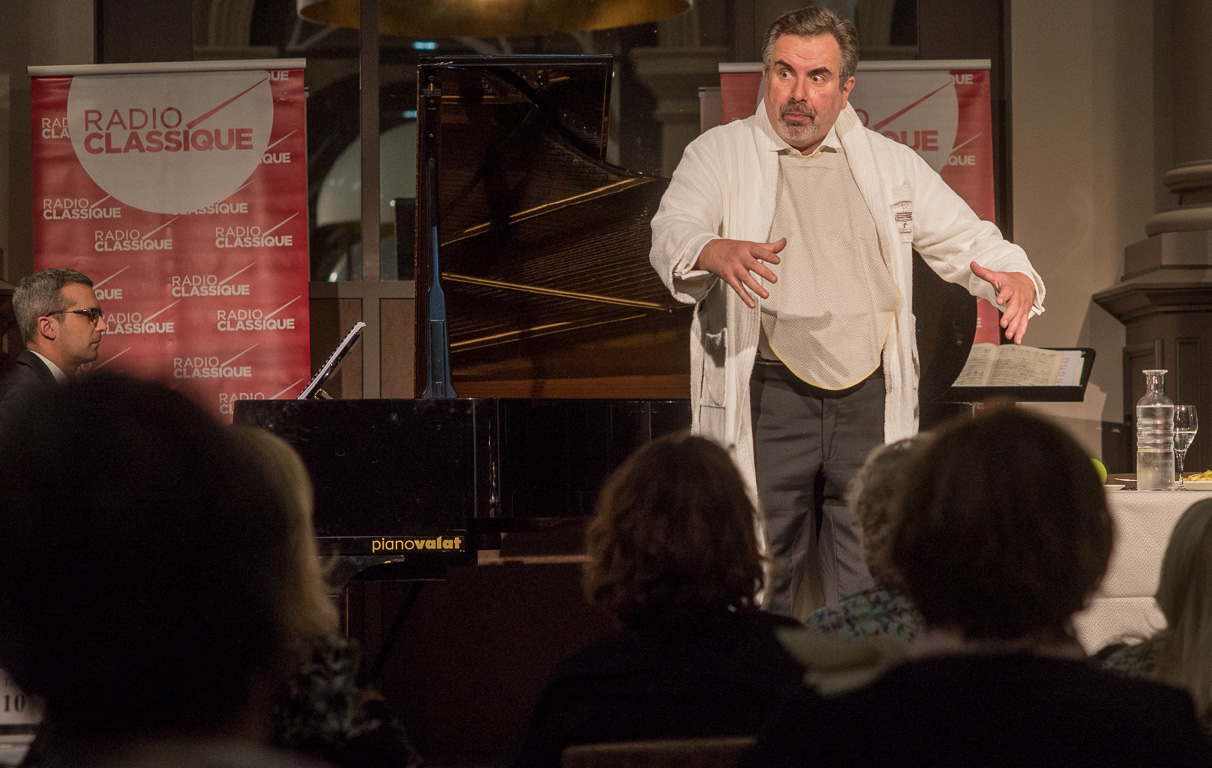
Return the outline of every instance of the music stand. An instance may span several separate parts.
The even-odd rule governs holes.
[[[353,327],[304,389],[297,398],[298,400],[321,399],[333,399],[321,388],[337,369],[344,356],[350,351],[359,338],[366,325],[364,322],[359,321]]]

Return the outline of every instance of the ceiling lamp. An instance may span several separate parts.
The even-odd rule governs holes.
[[[406,37],[496,37],[523,36],[606,29],[653,22],[689,9],[694,0],[379,0],[379,30],[381,34]],[[318,24],[352,28],[359,28],[360,0],[297,0],[298,14],[302,19]]]

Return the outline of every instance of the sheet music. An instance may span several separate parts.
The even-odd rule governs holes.
[[[1055,351],[1015,346],[1007,346],[1000,349],[997,360],[987,382],[991,386],[1054,386],[1061,361],[1061,355]]]
[[[996,345],[982,343],[973,345],[963,369],[952,386],[981,386],[986,384],[992,361],[998,350]]]
[[[973,345],[968,360],[953,386],[1023,387],[1028,386],[1079,386],[1083,367],[1083,360],[1080,349],[1063,351],[1015,345],[997,345],[982,343]]]
[[[1057,384],[1061,386],[1079,386],[1084,368],[1084,356],[1080,350],[1063,350],[1063,358],[1059,370]]]

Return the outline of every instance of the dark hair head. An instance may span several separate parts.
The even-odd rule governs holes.
[[[764,69],[769,71],[776,42],[781,36],[788,35],[811,37],[827,34],[832,35],[839,45],[841,56],[839,78],[839,88],[843,88],[856,71],[859,58],[857,29],[852,21],[842,19],[832,10],[811,5],[783,14],[771,24],[764,39],[762,56]]]
[[[73,382],[30,407],[0,438],[0,485],[5,495],[4,534],[0,538],[0,663],[25,691],[46,697],[48,717],[60,733],[111,739],[164,732],[213,733],[243,722],[255,702],[280,681],[288,636],[291,515],[277,496],[265,491],[266,479],[251,451],[200,408],[164,386],[98,373]]]
[[[1060,428],[1015,408],[1003,408],[946,427],[907,467],[905,490],[897,502],[901,509],[893,523],[891,556],[924,618],[931,627],[958,629],[969,639],[1012,640],[1036,636],[1059,637],[1067,630],[1072,614],[1081,609],[1104,575],[1112,544],[1112,526],[1100,481],[1086,452]]]
[[[660,624],[718,609],[751,607],[763,580],[756,534],[754,512],[741,477],[726,452],[714,442],[684,433],[662,437],[636,451],[607,481],[599,497],[596,513],[586,532],[589,561],[585,569],[586,598],[616,615],[627,625]]]
[[[48,268],[22,278],[13,294],[13,306],[15,316],[25,342],[29,343],[35,336],[37,318],[68,309],[70,305],[69,301],[62,296],[61,289],[72,284],[81,284],[92,287],[94,282],[82,272],[72,269]]]

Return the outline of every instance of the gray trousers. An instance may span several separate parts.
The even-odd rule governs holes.
[[[881,371],[851,389],[834,392],[808,386],[781,364],[756,363],[751,384],[756,480],[764,517],[768,554],[771,559],[766,587],[765,610],[804,619],[812,610],[873,585],[862,555],[861,530],[843,500],[847,486],[873,448],[883,442],[885,388]]]

